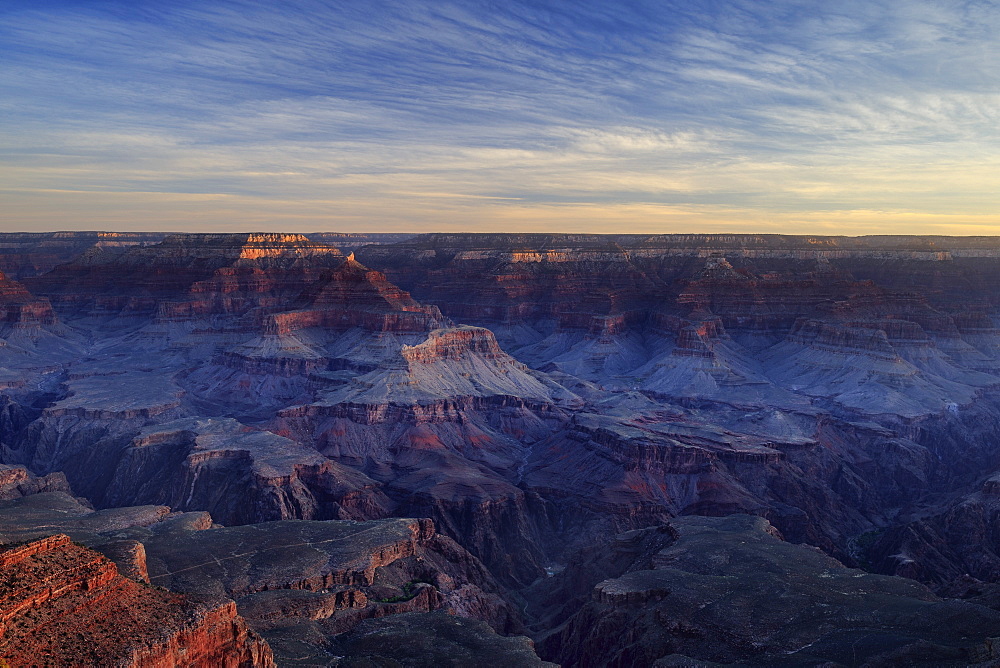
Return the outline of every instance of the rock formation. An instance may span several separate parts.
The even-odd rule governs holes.
[[[496,633],[522,632],[523,628],[514,606],[483,564],[450,539],[437,533],[431,520],[391,519],[372,521],[281,521],[226,528],[215,526],[207,513],[173,513],[165,506],[126,507],[96,511],[63,492],[45,492],[0,502],[0,541],[29,541],[60,531],[113,559],[121,572],[159,588],[198,593],[199,600],[210,607],[231,606],[232,600],[252,628],[268,639],[280,661],[304,653],[322,657],[331,638],[366,620],[415,611],[442,611],[477,619],[487,624],[460,644],[482,642],[484,636],[502,644]]]
[[[36,476],[23,466],[0,465],[0,500],[12,499],[43,492],[52,491],[69,492],[70,488],[64,474],[60,472],[50,474],[43,477]]]
[[[776,531],[762,519],[736,515],[725,518],[684,517],[667,526],[620,534],[606,550],[574,563],[549,586],[548,600],[556,602],[571,600],[588,580],[593,588],[578,610],[541,641],[544,655],[556,656],[563,666],[674,665],[707,665],[730,664],[772,666],[831,665],[964,665],[996,662],[1000,655],[987,636],[1000,613],[975,604],[938,599],[926,588],[910,580],[881,576],[847,568],[813,548],[788,544],[775,535]]]
[[[0,658],[12,665],[86,665],[125,666],[268,667],[275,666],[270,648],[239,616],[233,603],[213,605],[125,578],[119,574],[115,564],[102,555],[70,541],[69,536],[58,534],[19,545],[7,546],[0,553]]]
[[[121,454],[113,474],[115,482],[101,498],[102,505],[112,507],[133,504],[164,504],[176,510],[205,510],[221,524],[233,525],[283,519],[365,519],[388,515],[390,504],[375,482],[356,470],[343,466],[296,442],[269,432],[252,429],[231,419],[201,420],[191,418],[145,428]]]
[[[58,266],[73,260],[92,248],[122,248],[159,243],[166,235],[162,233],[110,232],[65,232],[29,233],[8,232],[0,233],[0,270],[17,280],[44,274]]]

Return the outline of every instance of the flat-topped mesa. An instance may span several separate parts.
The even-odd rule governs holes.
[[[352,379],[351,383],[321,393],[322,401],[309,406],[287,409],[278,415],[292,417],[304,414],[351,415],[352,419],[367,424],[399,419],[410,419],[439,421],[440,415],[482,409],[491,403],[498,409],[502,405],[534,406],[543,412],[555,405],[581,405],[582,399],[543,374],[532,370],[500,349],[491,331],[470,325],[431,331],[425,341],[415,346],[403,345],[396,358],[378,369]],[[402,414],[392,407],[403,408]]]
[[[239,667],[274,667],[273,655],[266,642],[248,627],[232,603],[206,604],[184,595],[153,588],[120,575],[114,563],[101,554],[71,542],[67,535],[56,535],[0,550],[0,660],[11,665],[92,665],[132,667],[146,666]]]
[[[263,257],[275,257],[287,254],[290,248],[299,253],[303,250],[327,249],[331,252],[339,252],[334,248],[327,245],[313,242],[304,235],[296,234],[254,233],[246,236],[244,241],[240,259],[257,259]]]
[[[44,416],[55,418],[67,416],[93,420],[121,420],[148,419],[174,412],[180,407],[184,391],[166,376],[147,371],[142,372],[135,371],[116,374],[92,375],[69,379],[66,384],[67,395],[44,409]]]
[[[253,594],[294,590],[321,593],[338,586],[368,587],[377,583],[385,567],[443,549],[465,552],[439,535],[432,520],[396,517],[362,522],[269,522],[251,526],[225,527],[202,533],[159,533],[145,538],[148,552],[156,558],[150,562],[150,579],[155,584],[207,592],[210,596],[225,593],[239,599]],[[475,576],[486,575],[465,553],[462,566],[478,567]],[[274,559],[274,552],[281,552],[283,559]],[[427,563],[429,570],[437,564]]]
[[[429,363],[448,360],[457,360],[468,354],[477,354],[486,359],[497,360],[510,358],[500,348],[493,333],[489,329],[467,326],[433,330],[425,342],[412,346],[404,345],[400,353],[407,363]],[[519,363],[515,363],[521,369],[527,368]]]

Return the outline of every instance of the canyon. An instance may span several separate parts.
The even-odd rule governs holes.
[[[357,666],[374,665],[994,665],[1000,655],[1000,531],[1000,239],[989,237],[840,237],[768,235],[341,234],[199,234],[65,232],[0,235],[0,540],[4,555],[29,554],[35,579],[7,570],[0,622],[44,642],[50,666],[84,647],[109,665]],[[138,613],[127,631],[107,627],[110,601]],[[10,641],[0,656],[16,661],[44,649]]]

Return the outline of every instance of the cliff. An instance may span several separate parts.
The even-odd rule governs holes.
[[[242,313],[251,308],[293,298],[326,266],[338,265],[344,258],[337,249],[310,241],[302,235],[261,234],[191,234],[168,236],[158,244],[122,246],[95,245],[77,257],[44,275],[27,279],[34,293],[47,296],[68,319],[98,317],[115,326],[151,321],[155,316],[167,321],[188,319],[216,314],[229,315]]]
[[[764,520],[737,515],[724,518],[688,517],[671,521],[670,526],[622,534],[603,550],[584,556],[547,584],[549,601],[570,600],[590,581],[592,588],[589,598],[569,619],[538,641],[542,654],[568,667],[635,665],[707,665],[737,662],[749,665],[952,665],[997,661],[997,650],[984,635],[1000,613],[979,605],[939,599],[924,587],[908,579],[881,576],[847,568],[817,550],[784,542]],[[822,622],[813,616],[822,609]]]
[[[133,534],[145,544],[150,581],[154,584],[201,592],[218,600],[233,598],[249,623],[271,641],[279,655],[303,651],[303,645],[323,645],[328,637],[347,631],[365,619],[377,619],[406,612],[442,610],[456,612],[485,621],[501,634],[522,629],[516,612],[483,564],[453,541],[438,534],[432,521],[395,518],[365,522],[329,521],[325,522],[285,521],[198,531],[153,528]]]
[[[163,504],[180,511],[208,511],[217,522],[229,525],[284,519],[369,519],[386,516],[391,505],[376,483],[362,474],[323,457],[315,451],[273,433],[249,428],[232,419],[216,420],[185,419],[145,428],[120,455],[112,477],[116,482],[101,498],[102,505]]]
[[[47,299],[33,297],[22,284],[11,280],[4,274],[0,272],[0,323],[5,328],[16,326],[25,327],[56,324],[57,319],[53,310]]]
[[[130,246],[150,245],[162,241],[166,234],[161,233],[109,232],[78,232],[64,231],[34,233],[12,232],[0,233],[0,270],[17,280],[44,274],[58,266],[73,260],[92,248],[126,248]]]
[[[69,485],[64,474],[60,472],[52,473],[45,476],[36,476],[23,466],[0,465],[0,500],[12,499],[39,493],[52,491],[65,492],[71,492]]]
[[[269,646],[236,614],[235,604],[212,605],[198,602],[189,597],[158,589],[121,577],[114,563],[93,551],[71,542],[67,535],[54,535],[0,551],[0,658],[14,665],[45,665],[170,666],[237,667],[275,666]]]

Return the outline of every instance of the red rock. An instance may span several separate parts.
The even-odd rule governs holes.
[[[32,296],[22,284],[8,278],[0,271],[0,324],[6,327],[15,326],[25,327],[30,326],[53,325],[58,321],[48,300]]]
[[[429,307],[419,304],[406,292],[389,282],[382,273],[370,270],[355,260],[352,254],[339,268],[325,273],[299,297],[297,303],[301,306],[293,311],[271,315],[264,330],[266,334],[286,335],[300,329],[315,327],[338,330],[360,327],[370,331],[413,332],[425,332],[440,326],[444,321],[436,307]]]
[[[269,646],[236,614],[235,604],[210,605],[122,577],[114,563],[96,552],[71,542],[68,536],[56,535],[0,551],[0,658],[14,665],[186,666],[205,668],[225,667],[275,666]]]

